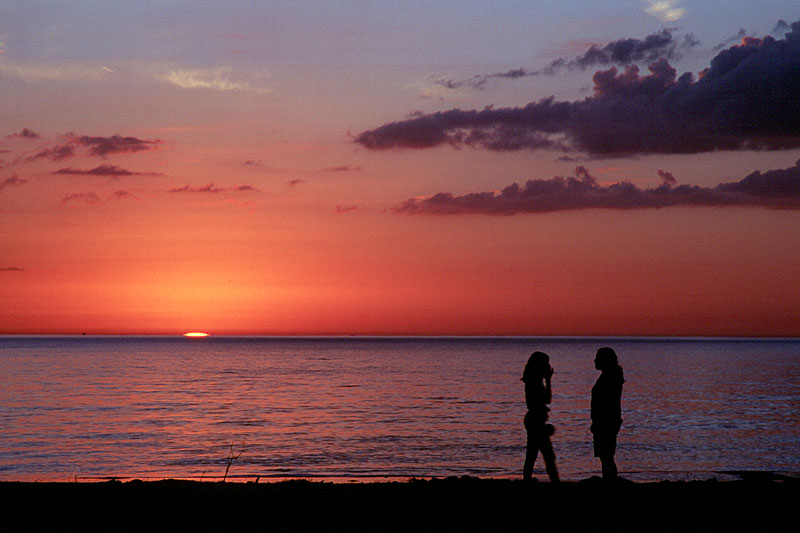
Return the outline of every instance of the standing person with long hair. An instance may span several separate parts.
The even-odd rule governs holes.
[[[531,355],[526,365],[521,379],[525,384],[525,396],[528,410],[523,421],[527,435],[527,445],[526,456],[523,468],[523,479],[527,481],[531,480],[535,461],[540,450],[544,459],[547,472],[552,482],[558,482],[559,478],[555,462],[555,457],[550,437],[554,432],[553,426],[547,423],[550,403],[552,398],[551,379],[554,371],[549,362],[549,355],[537,351]]]
[[[622,367],[618,363],[617,356],[613,349],[606,347],[598,349],[594,362],[596,369],[602,372],[591,390],[591,424],[590,429],[593,434],[594,448],[594,455],[599,458],[601,462],[603,479],[612,480],[617,478],[618,472],[614,459],[617,436],[622,423],[621,412],[621,397],[624,380]]]

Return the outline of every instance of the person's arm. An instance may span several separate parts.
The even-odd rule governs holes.
[[[545,373],[544,377],[545,381],[545,403],[547,404],[551,403],[552,398],[551,379],[554,372],[553,368],[549,366],[549,369]]]

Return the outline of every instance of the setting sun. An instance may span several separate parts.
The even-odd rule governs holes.
[[[182,335],[185,337],[200,338],[204,337],[208,337],[209,335],[208,333],[198,332],[189,332]]]

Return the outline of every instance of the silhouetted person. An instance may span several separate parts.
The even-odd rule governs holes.
[[[550,437],[554,432],[553,426],[547,423],[549,410],[547,406],[551,401],[552,396],[551,383],[551,378],[554,372],[549,363],[549,355],[537,351],[531,355],[525,367],[522,380],[525,384],[525,394],[528,411],[525,416],[524,423],[527,435],[527,445],[526,456],[523,468],[523,479],[527,481],[532,479],[534,463],[540,450],[545,463],[547,472],[552,482],[558,482],[559,478],[555,462],[555,457]]]
[[[595,360],[595,367],[602,372],[592,389],[591,402],[591,430],[593,434],[594,448],[594,455],[600,459],[602,467],[602,475],[604,479],[614,480],[618,473],[614,458],[617,435],[622,424],[621,411],[621,397],[624,380],[622,367],[618,363],[617,356],[613,349],[605,347],[598,349]]]

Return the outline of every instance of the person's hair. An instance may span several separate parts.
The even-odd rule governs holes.
[[[534,379],[543,377],[543,371],[549,364],[549,356],[545,353],[538,351],[532,353],[527,362],[521,380],[524,382]]]
[[[622,368],[619,364],[617,356],[614,350],[609,347],[605,347],[598,349],[596,356],[600,367],[602,371],[608,370],[622,372]]]

